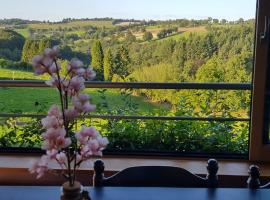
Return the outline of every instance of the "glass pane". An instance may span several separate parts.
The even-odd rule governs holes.
[[[219,89],[164,89],[135,88],[131,89],[88,88],[84,91],[91,95],[92,101],[98,106],[90,121],[112,140],[108,150],[118,151],[145,151],[222,153],[248,153],[248,137],[251,97],[250,86],[252,79],[255,24],[256,0],[206,0],[202,1],[194,0],[187,1],[173,0],[143,0],[131,1],[123,0],[75,1],[67,0],[51,1],[29,0],[25,2],[18,0],[10,0],[1,3],[0,10],[0,80],[49,80],[49,75],[37,76],[33,74],[31,62],[33,56],[42,53],[45,48],[59,45],[61,52],[61,67],[65,68],[69,60],[74,57],[83,61],[86,66],[92,65],[97,73],[96,81],[123,82],[202,83],[239,83],[243,90],[233,88],[229,90]],[[45,114],[52,104],[59,104],[57,91],[49,88],[15,87],[0,85],[0,114],[3,118],[2,123],[3,128],[1,133],[8,137],[13,126],[7,127],[10,120],[14,120],[10,114],[23,114],[25,118],[28,114]],[[20,119],[22,126],[19,136],[26,134],[23,127],[33,118]],[[35,144],[25,142],[22,147],[34,147],[40,145],[38,136]],[[177,117],[178,120],[156,119],[151,117]],[[21,145],[13,143],[2,143],[4,147]],[[135,116],[134,121],[129,118],[119,119],[123,116]],[[98,115],[102,115],[102,119],[98,119]],[[188,119],[194,117],[199,120]],[[205,139],[207,144],[202,144]],[[137,119],[140,115],[143,119]],[[219,118],[215,122],[213,118]],[[127,144],[127,140],[133,141]]]

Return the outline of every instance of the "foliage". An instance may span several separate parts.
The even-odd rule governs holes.
[[[103,58],[104,58],[102,46],[100,40],[99,42],[98,40],[94,42],[91,48],[91,64],[95,70],[97,74],[97,79],[100,80],[104,80],[103,73],[104,75],[103,64]]]
[[[104,60],[104,80],[106,81],[110,81],[112,78],[112,73],[114,62],[112,53],[110,49],[107,49],[106,53],[105,51]]]
[[[145,41],[149,41],[153,39],[153,34],[150,32],[145,32],[143,36],[143,40]]]

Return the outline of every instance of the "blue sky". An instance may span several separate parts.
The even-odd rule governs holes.
[[[150,19],[173,19],[180,18],[197,19],[206,18],[209,16],[215,18],[225,18],[229,20],[235,20],[241,17],[245,19],[255,18],[256,0],[0,0],[0,18],[17,18],[39,20],[43,20],[58,21],[64,18],[83,18],[108,17],[119,18]]]

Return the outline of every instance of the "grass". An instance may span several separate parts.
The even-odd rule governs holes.
[[[94,26],[102,28],[102,27],[111,28],[113,27],[112,21],[106,21],[88,20],[85,21],[81,20],[77,20],[79,21],[74,21],[66,23],[53,24],[45,23],[29,24],[28,26],[29,28],[38,29],[58,29],[59,27],[64,28],[80,28],[90,26]]]
[[[41,76],[36,76],[31,72],[17,70],[7,69],[1,69],[0,67],[0,78],[4,79],[15,80],[13,79],[21,80],[25,79],[34,80],[47,80],[48,78],[49,77],[45,75]]]
[[[5,113],[46,113],[49,108],[52,104],[59,104],[59,100],[57,91],[52,88],[0,88],[0,95],[1,96],[0,103],[0,112]],[[138,105],[138,113],[149,113],[160,112],[160,111],[165,112],[167,108],[158,104],[155,104],[147,101],[141,97],[130,96],[128,100],[129,104],[131,102]],[[109,107],[113,110],[126,108],[126,101],[123,100],[118,89],[109,89],[105,93]],[[91,96],[92,101],[95,105],[102,101],[100,93],[98,89],[86,89],[85,92]],[[137,113],[132,113],[132,111],[126,111],[131,115],[136,115]],[[100,107],[98,107],[98,110],[105,110]],[[97,114],[102,114],[101,112]]]
[[[58,104],[58,95],[54,89],[50,88],[0,88],[0,112],[11,113],[29,113],[46,112],[51,104]],[[162,105],[153,103],[148,101],[142,97],[138,96],[130,96],[129,103],[138,104],[138,112],[143,113],[152,113],[163,111],[161,112],[165,112],[169,109],[167,107]],[[20,80],[24,79],[33,80],[47,80],[49,76],[35,76],[32,72],[28,72],[16,70],[4,69],[0,69],[0,79],[8,79],[10,80],[15,79]],[[122,100],[119,89],[108,89],[105,93],[109,107],[113,110],[117,109],[121,109],[125,107],[126,102]],[[101,95],[98,91],[98,89],[86,89],[85,92],[91,95],[94,103],[97,104],[101,101]],[[132,115],[137,113],[128,113]]]

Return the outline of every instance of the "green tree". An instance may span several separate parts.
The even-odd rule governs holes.
[[[109,81],[110,81],[112,77],[112,73],[114,61],[112,53],[110,48],[105,52],[104,59],[104,80]]]
[[[126,35],[126,42],[131,43],[136,41],[136,38],[129,30]]]
[[[117,49],[114,61],[113,73],[116,74],[120,75],[122,77],[126,77],[129,73],[129,68],[128,68],[131,61],[130,59],[128,50],[122,45]]]
[[[42,39],[39,43],[39,53],[43,53],[46,48],[51,48],[52,44],[51,46],[51,41],[47,39]]]
[[[91,48],[91,64],[95,70],[97,74],[97,79],[100,80],[104,80],[104,75],[103,77],[104,72],[103,67],[103,58],[104,58],[102,46],[100,41],[98,40],[96,40],[93,44]]]
[[[30,40],[26,40],[23,47],[21,61],[26,62],[30,61],[29,60],[28,52],[30,48],[31,42]]]
[[[145,41],[149,41],[153,39],[153,36],[151,32],[145,32],[143,36],[143,40]]]

